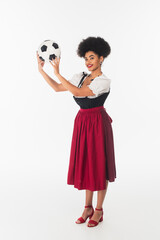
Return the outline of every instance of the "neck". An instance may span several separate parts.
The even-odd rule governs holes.
[[[96,69],[92,71],[91,70],[90,76],[94,78],[100,75],[102,75],[102,72],[100,68]]]

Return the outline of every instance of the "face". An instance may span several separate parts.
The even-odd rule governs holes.
[[[86,66],[88,69],[88,70],[92,71],[97,69],[100,68],[101,68],[100,62],[104,61],[103,60],[103,56],[99,57],[97,54],[92,51],[88,51],[87,53],[86,51],[85,58],[84,56]]]

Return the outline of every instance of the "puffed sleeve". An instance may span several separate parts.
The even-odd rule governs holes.
[[[88,86],[96,96],[96,97],[102,94],[102,93],[109,92],[110,88],[111,79],[107,78],[107,77],[103,78],[95,78]]]
[[[72,76],[71,79],[68,80],[69,82],[76,86],[78,86],[79,83],[83,75],[83,72],[79,72],[81,73],[77,73]]]

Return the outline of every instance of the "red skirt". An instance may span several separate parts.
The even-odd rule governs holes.
[[[102,190],[106,189],[106,180],[110,180],[108,181],[111,182],[115,181],[116,175],[115,157],[114,150],[114,142],[112,128],[111,124],[112,120],[105,110],[104,106],[87,109],[80,109],[75,117],[72,138],[71,145],[69,166],[68,169],[67,184],[72,185],[79,190],[86,189],[91,191],[95,191]]]

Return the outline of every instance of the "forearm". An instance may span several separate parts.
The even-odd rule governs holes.
[[[50,86],[56,91],[58,91],[58,87],[59,83],[58,83],[54,80],[46,73],[42,70],[40,72],[41,74]]]
[[[74,95],[76,96],[78,91],[78,88],[72,84],[67,80],[60,74],[58,74],[56,75],[65,88],[69,91]]]

